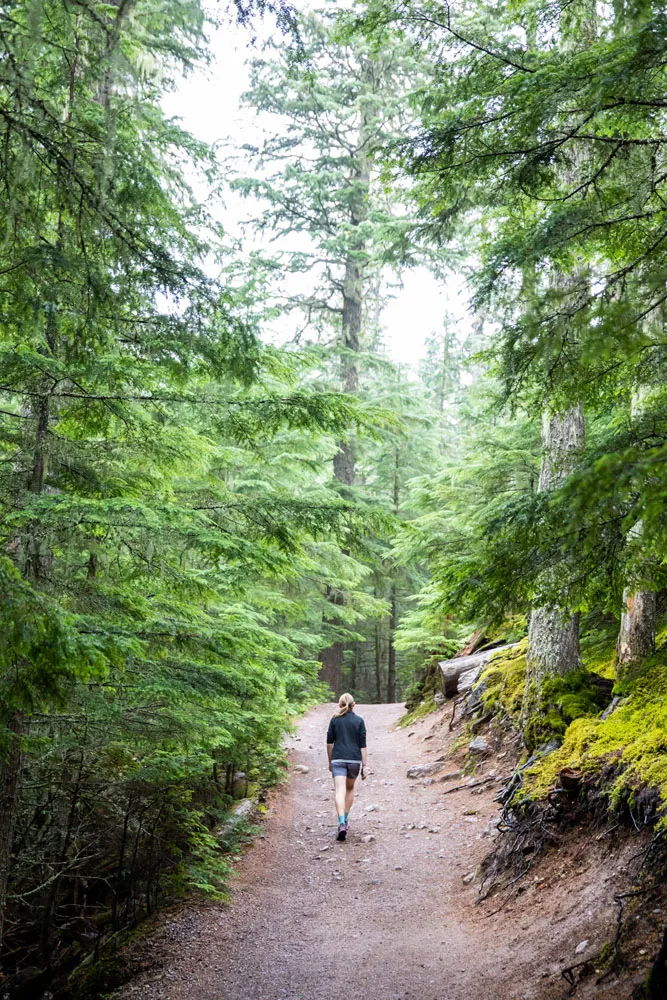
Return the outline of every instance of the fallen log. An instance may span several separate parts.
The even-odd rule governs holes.
[[[443,676],[445,697],[452,698],[459,691],[459,679],[466,673],[465,686],[467,690],[476,680],[493,655],[515,648],[519,643],[512,643],[477,652],[471,655],[457,657],[438,663]]]

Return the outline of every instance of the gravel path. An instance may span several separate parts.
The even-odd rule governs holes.
[[[242,861],[233,882],[231,906],[190,904],[162,917],[150,938],[151,960],[143,964],[147,971],[116,995],[125,1000],[340,1000],[524,1000],[563,995],[559,969],[575,960],[574,946],[586,936],[594,943],[607,930],[614,913],[600,880],[581,879],[576,858],[559,857],[560,871],[548,877],[562,889],[531,887],[517,902],[494,915],[498,900],[476,907],[477,887],[463,881],[490,849],[494,832],[493,783],[478,790],[443,794],[449,784],[425,785],[405,777],[409,765],[431,762],[447,750],[453,739],[440,717],[430,717],[409,732],[395,727],[402,705],[359,706],[368,728],[370,777],[358,787],[347,843],[337,843],[331,778],[326,768],[325,733],[332,706],[322,706],[310,712],[289,744],[290,784],[275,794],[263,835]],[[484,774],[503,763],[488,762]],[[612,989],[595,996],[616,997]],[[573,876],[562,883],[569,864]]]

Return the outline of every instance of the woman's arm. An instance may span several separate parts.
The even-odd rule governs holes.
[[[363,779],[365,778],[366,774],[367,748],[366,750],[367,742],[367,737],[365,724],[362,718],[359,727],[358,744],[361,752],[362,764],[361,774]]]
[[[335,730],[334,719],[332,718],[329,723],[327,734],[327,745],[328,765],[330,771],[331,769],[331,762],[333,749],[335,741]]]

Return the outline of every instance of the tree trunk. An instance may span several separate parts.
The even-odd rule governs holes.
[[[623,595],[623,608],[617,645],[616,675],[619,679],[630,666],[639,662],[655,651],[656,613],[656,592],[648,590],[635,592],[630,588],[625,588]]]
[[[329,685],[337,699],[342,692],[342,678],[344,646],[342,642],[335,642],[320,652],[319,657],[321,663],[320,678]],[[344,596],[333,588],[328,588],[327,597],[332,605],[342,605],[344,601]],[[332,616],[326,620],[331,624],[335,625],[338,621],[337,617]]]
[[[362,331],[366,258],[365,241],[361,238],[352,241],[347,252],[342,288],[341,373],[341,386],[344,393],[357,393],[359,386],[358,356]],[[350,225],[354,228],[361,227],[369,216],[370,162],[365,142],[368,125],[364,118],[360,128],[357,153],[351,185]],[[338,442],[338,450],[333,459],[333,470],[335,478],[347,491],[354,486],[356,455],[354,438]],[[339,642],[320,652],[321,676],[339,697],[341,692],[344,645]],[[344,604],[344,595],[339,595],[335,603]],[[332,624],[337,624],[339,620],[334,617],[327,620]]]
[[[7,723],[6,730],[7,747],[5,759],[0,777],[0,952],[2,950],[9,878],[11,864],[13,843],[20,797],[23,757],[21,739],[27,727],[23,714],[18,713]]]
[[[320,669],[320,677],[323,682],[327,683],[334,693],[337,700],[342,692],[342,674],[344,645],[340,642],[336,642],[320,652],[319,658],[322,665]]]
[[[34,398],[29,405],[27,416],[28,427],[26,449],[28,454],[29,468],[27,485],[30,492],[39,495],[43,491],[47,465],[47,449],[50,415],[49,397],[45,395]],[[42,528],[36,520],[29,525],[22,541],[23,555],[21,568],[25,577],[34,582],[47,575],[50,570],[52,559],[50,551],[46,548]]]
[[[363,252],[363,243],[360,242],[358,246],[350,249],[347,256],[343,286],[343,300],[341,346],[342,350],[341,367],[341,385],[345,393],[356,393],[359,388],[359,376],[357,356],[359,352],[362,327],[364,284],[363,264],[359,258]],[[339,441],[338,451],[333,460],[334,475],[339,482],[348,487],[354,486],[356,454],[354,440]],[[364,220],[365,215],[359,211],[357,220],[352,223],[358,225]],[[364,181],[364,188],[367,194],[369,178],[367,172]]]
[[[351,664],[350,685],[350,689],[353,694],[356,689],[359,669],[360,657],[360,645],[357,641],[354,648],[354,657]]]
[[[639,662],[655,651],[656,617],[656,593],[651,590],[635,591],[631,586],[625,586],[623,593],[623,607],[617,643],[616,675],[619,680],[629,667]],[[650,391],[650,387],[643,386],[633,394],[632,405],[632,417],[637,416],[641,414],[645,400]],[[630,530],[628,534],[630,539],[640,540],[642,533],[642,522],[638,521]],[[658,321],[662,329],[662,315]]]
[[[550,606],[545,606],[532,611],[529,624],[527,657],[528,669],[524,716],[535,706],[535,696],[545,675],[563,675],[580,667],[579,637],[579,614],[572,615]],[[545,414],[543,420],[542,438],[544,451],[541,465],[538,492],[545,492],[558,486],[565,478],[572,467],[574,459],[584,442],[584,419],[582,407],[578,405],[566,412],[553,415]]]
[[[376,696],[376,703],[380,704],[382,701],[382,674],[381,665],[382,661],[381,648],[381,639],[380,637],[381,623],[376,621],[375,630],[375,674]]]
[[[396,700],[396,652],[394,644],[394,633],[397,623],[397,599],[395,583],[392,582],[390,601],[390,612],[389,627],[388,650],[387,696],[387,702],[392,705]]]
[[[396,701],[396,651],[394,641],[395,631],[398,623],[397,606],[397,588],[395,576],[392,575],[390,591],[390,609],[388,651],[387,701],[390,705]],[[394,454],[393,487],[392,491],[393,507],[394,516],[398,519],[400,507],[400,450],[396,446]],[[392,574],[396,573],[395,564],[391,569]]]
[[[540,692],[542,681],[546,676],[564,675],[581,667],[579,640],[579,614],[572,615],[555,607],[546,606],[531,611],[528,636],[526,689],[523,707],[524,725],[531,713],[540,707]],[[538,492],[546,492],[559,486],[569,474],[584,443],[585,424],[582,405],[578,404],[568,410],[551,415],[547,410],[543,415],[542,433],[543,453],[538,488]],[[597,33],[596,7],[595,0],[586,1],[577,34],[573,34],[569,26],[563,25],[562,43],[565,49],[592,43]],[[563,182],[576,185],[581,178],[587,153],[584,147],[578,145],[569,164],[561,168]],[[553,287],[576,292],[577,286],[582,284],[583,270],[570,275],[555,273]]]

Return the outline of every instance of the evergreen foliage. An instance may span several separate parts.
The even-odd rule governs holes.
[[[214,154],[161,112],[159,99],[176,75],[206,57],[204,13],[199,3],[62,4],[45,1],[20,3],[0,13],[3,51],[0,174],[4,196],[0,364],[1,662],[2,751],[0,837],[3,989],[14,990],[26,964],[44,976],[65,971],[120,928],[151,912],[160,896],[189,886],[220,895],[229,866],[214,834],[235,796],[280,779],[282,737],[294,712],[318,695],[317,654],[331,637],[323,612],[331,584],[360,595],[344,609],[348,627],[370,610],[359,580],[365,571],[349,554],[384,518],[332,490],[322,469],[353,422],[359,429],[383,426],[378,410],[312,381],[309,359],[264,346],[251,300],[210,275],[210,261],[229,262],[223,234],[194,197],[188,178],[217,171]]]
[[[598,767],[615,753],[596,733],[610,733],[661,679],[659,663],[648,657],[645,682],[605,724],[592,721],[600,709],[587,679],[591,649],[605,646],[605,669],[613,663],[608,630],[619,629],[617,674],[621,683],[656,644],[655,607],[662,608],[665,486],[660,468],[665,440],[661,383],[664,364],[665,234],[663,229],[664,49],[667,27],[660,4],[520,3],[501,7],[476,2],[457,9],[446,3],[369,0],[357,28],[376,40],[391,28],[439,67],[424,83],[418,128],[387,151],[395,175],[412,177],[421,206],[413,239],[446,245],[470,226],[477,306],[496,328],[475,382],[464,394],[487,402],[468,426],[465,416],[455,450],[443,462],[444,471],[415,483],[412,503],[420,512],[395,543],[402,560],[423,559],[432,577],[422,595],[416,633],[444,649],[443,621],[494,630],[508,615],[529,614],[538,632],[541,617],[576,632],[581,615],[583,645],[573,641],[567,677],[556,657],[533,677],[530,635],[526,690],[514,656],[508,698],[530,747],[555,730],[570,749],[546,768],[551,781],[582,733],[578,759]],[[538,415],[567,437],[569,413],[585,411],[587,440],[570,451],[547,433],[540,449]],[[654,779],[648,767],[624,770],[623,787]],[[629,759],[643,758],[638,734],[630,735]],[[488,676],[502,705],[504,679]]]
[[[667,401],[664,390],[666,285],[664,73],[667,20],[660,4],[528,1],[499,6],[476,0],[457,11],[439,0],[369,0],[356,20],[330,7],[299,16],[284,2],[233,0],[219,16],[247,26],[264,13],[275,18],[277,35],[251,61],[247,103],[268,125],[265,141],[247,149],[248,177],[235,172],[161,110],[164,97],[181,75],[207,62],[209,16],[202,0],[21,0],[0,6],[0,186],[4,208],[0,231],[0,957],[2,990],[10,996],[29,967],[45,982],[154,908],[163,895],[192,888],[221,897],[229,867],[229,809],[240,795],[255,795],[283,774],[281,742],[295,712],[329,693],[321,679],[370,700],[396,700],[405,692],[417,715],[432,708],[437,664],[479,630],[495,640],[523,638],[531,608],[582,620],[581,658],[560,678],[554,661],[535,684],[529,644],[486,671],[486,703],[521,726],[530,749],[556,733],[564,745],[531,780],[540,794],[564,762],[593,771],[615,756],[621,763],[611,796],[629,802],[642,782],[664,790],[661,650],[640,662],[656,643],[655,618],[636,609],[664,606]],[[390,363],[383,346],[382,311],[403,268],[426,263],[438,275],[463,258],[475,293],[472,333],[448,320],[430,337],[418,374]],[[201,180],[218,192],[227,183],[245,196],[261,248],[244,255],[195,195]],[[566,455],[540,436],[540,416],[556,421],[584,409],[588,436]],[[622,705],[604,721],[594,673],[609,675],[619,623],[625,653],[617,688]]]

